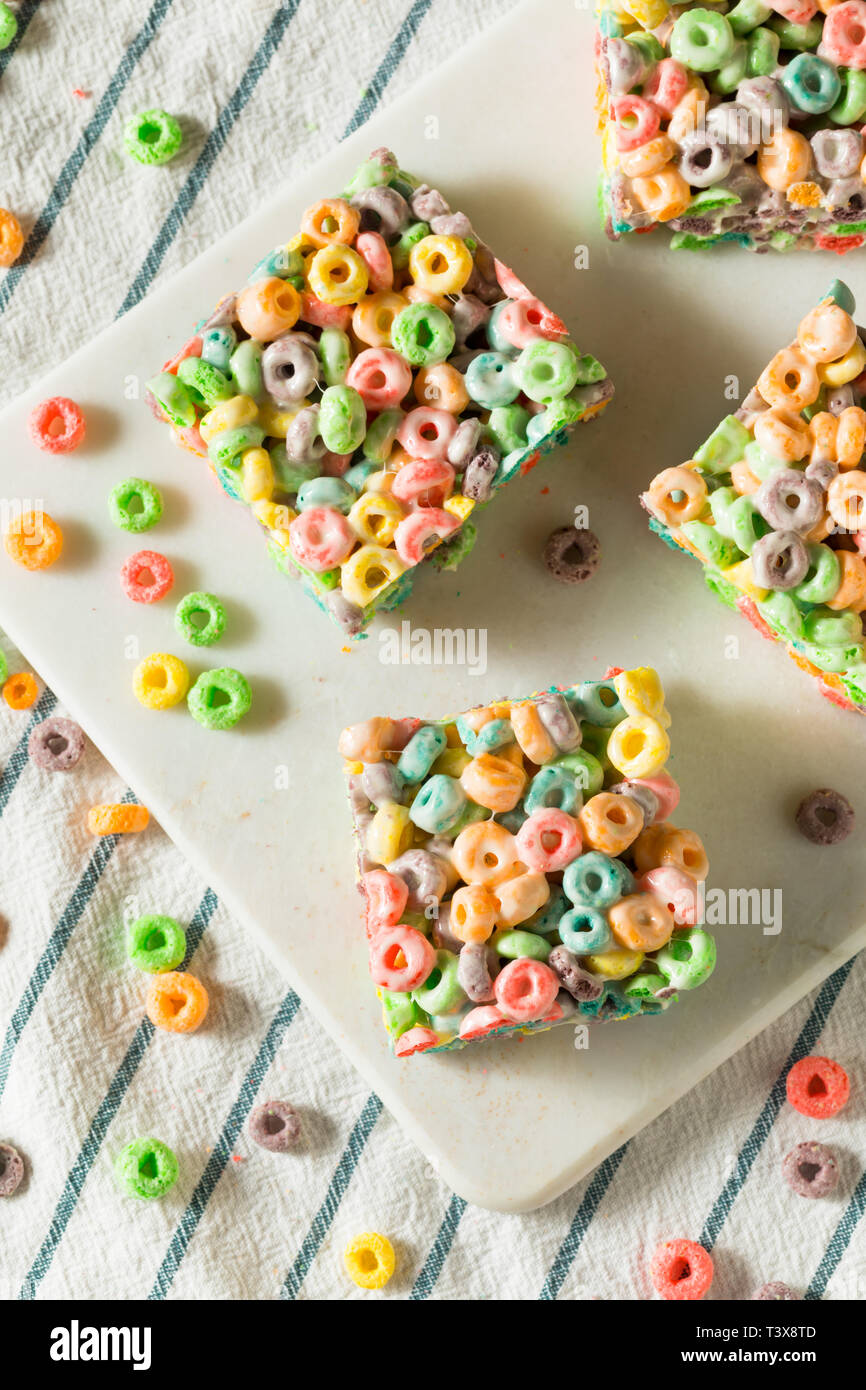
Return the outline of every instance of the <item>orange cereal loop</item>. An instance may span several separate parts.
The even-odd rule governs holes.
[[[409,303],[425,303],[435,306],[450,315],[453,311],[453,303],[444,295],[440,294],[415,283],[406,285],[402,292]]]
[[[149,811],[145,806],[134,803],[97,804],[88,811],[87,825],[91,833],[100,836],[140,832],[146,828],[149,822]]]
[[[24,236],[19,220],[12,212],[4,208],[0,208],[0,267],[11,267],[18,258],[23,248],[24,242]]]
[[[817,207],[821,205],[823,197],[823,192],[820,186],[810,180],[791,184],[785,192],[788,202],[797,207]]]
[[[770,406],[793,411],[800,411],[815,402],[821,389],[821,384],[814,364],[801,352],[794,348],[785,348],[776,354],[758,379],[757,389]]]
[[[772,190],[784,192],[794,184],[804,181],[811,169],[812,156],[809,141],[801,134],[787,127],[782,127],[758,150],[757,167],[761,178]]]
[[[637,178],[633,180],[634,195],[641,208],[658,222],[665,222],[683,215],[691,200],[691,191],[689,185],[673,165],[667,165],[655,174],[644,178]]]
[[[674,918],[667,905],[651,893],[627,895],[610,908],[608,915],[611,932],[618,946],[632,951],[649,952],[656,950],[667,944],[673,934]]]
[[[666,821],[649,825],[637,838],[632,845],[632,855],[636,873],[640,875],[660,866],[661,862],[659,847],[662,835],[672,828]]]
[[[809,421],[808,430],[811,441],[810,462],[822,460],[835,460],[836,456],[837,438],[839,418],[828,412],[822,411],[815,414]]]
[[[686,467],[673,467],[664,470],[654,478],[646,495],[646,500],[654,515],[666,524],[676,526],[699,518],[706,509],[707,491],[706,482],[700,474]]]
[[[195,1031],[203,1022],[207,1014],[209,1001],[206,989],[197,978],[187,972],[173,971],[152,977],[147,993],[145,1006],[148,1017],[154,1026],[169,1032],[186,1033]]]
[[[9,707],[14,710],[22,710],[31,707],[38,697],[39,691],[36,679],[32,673],[28,672],[11,674],[4,684],[2,690],[3,697]]]
[[[760,481],[752,471],[744,459],[732,465],[730,472],[732,485],[739,495],[750,495],[758,491],[761,485]]]
[[[530,702],[513,706],[511,712],[511,722],[519,750],[531,761],[539,765],[550,761],[557,756],[558,750],[542,721],[535,703]]]
[[[301,307],[300,296],[292,284],[276,277],[271,277],[255,282],[248,286],[237,296],[236,313],[241,326],[251,337],[261,341],[270,341],[292,328],[299,318]]]
[[[866,411],[857,406],[851,406],[844,409],[838,418],[835,458],[842,470],[857,468],[861,461],[866,445]]]
[[[506,757],[483,753],[473,759],[462,772],[460,780],[466,794],[478,804],[496,813],[513,810],[522,797],[526,781],[526,773]]]
[[[416,374],[414,384],[414,395],[420,405],[445,410],[453,414],[460,414],[468,406],[469,398],[462,373],[447,363],[440,363],[432,366],[420,368]]]
[[[827,606],[836,611],[849,610],[860,613],[866,606],[866,561],[856,552],[845,550],[840,550],[835,553],[840,564],[841,582],[836,594],[826,602]]]
[[[588,800],[580,811],[577,818],[580,825],[585,846],[612,856],[617,856],[624,852],[641,834],[644,822],[643,811],[637,802],[631,797],[608,792],[599,792]]]
[[[825,300],[803,318],[798,328],[797,339],[803,353],[816,363],[826,364],[844,356],[853,346],[857,336],[856,326],[850,315],[832,300]]]
[[[63,535],[60,526],[45,512],[32,511],[21,514],[12,521],[5,534],[4,543],[8,556],[29,570],[40,570],[48,567],[60,557],[63,545]]]
[[[351,244],[358,233],[360,226],[360,213],[345,200],[340,198],[321,200],[306,210],[301,221],[301,234],[317,248],[322,248],[330,244]]]
[[[694,132],[700,119],[706,114],[706,88],[701,85],[689,89],[674,109],[668,126],[667,135],[675,144],[681,144],[685,137]]]
[[[666,825],[658,839],[655,846],[660,865],[670,865],[679,868],[696,880],[700,881],[706,878],[709,870],[708,859],[701,839],[695,832]]]
[[[677,147],[667,134],[659,134],[636,149],[620,154],[620,165],[623,173],[630,178],[650,176],[657,173],[677,155]]]
[[[755,438],[759,445],[775,458],[791,462],[800,461],[809,450],[809,436],[807,422],[793,409],[788,409],[778,406],[757,416],[754,425]]]

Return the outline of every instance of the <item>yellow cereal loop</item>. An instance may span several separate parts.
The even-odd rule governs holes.
[[[670,739],[660,723],[646,715],[628,715],[614,728],[607,746],[607,759],[627,778],[641,778],[653,776],[663,768],[670,751]]]
[[[332,244],[324,247],[315,254],[309,266],[308,277],[309,286],[314,295],[323,302],[340,306],[357,303],[365,295],[368,285],[368,270],[361,256],[350,247],[339,244]]]
[[[430,235],[423,238],[413,246],[409,258],[409,270],[416,285],[437,295],[459,294],[469,279],[473,268],[472,256],[463,240],[457,236]]]
[[[290,424],[300,410],[309,406],[309,400],[303,400],[290,409],[281,409],[270,400],[266,400],[259,407],[258,422],[263,429],[267,437],[281,439],[285,439]]]
[[[341,567],[341,584],[344,595],[351,602],[364,607],[383,592],[408,568],[394,550],[373,544],[368,544],[360,547]]]
[[[751,562],[748,558],[720,571],[725,579],[750,598],[757,602],[763,602],[768,596],[770,591],[757,585],[754,579]]]
[[[473,510],[475,506],[475,501],[460,494],[454,494],[443,502],[443,509],[461,520],[466,520]]]
[[[256,446],[243,452],[241,459],[241,488],[244,499],[250,503],[271,499],[274,488],[274,477],[270,457],[266,450]]]
[[[439,774],[459,779],[464,770],[472,760],[465,747],[447,747],[439,756],[431,767],[431,775]]]
[[[189,688],[190,676],[185,663],[175,656],[165,653],[154,653],[142,659],[133,672],[133,686],[134,694],[141,704],[150,709],[159,710],[170,708],[184,699]]]
[[[352,506],[347,516],[348,523],[364,542],[381,546],[389,546],[393,540],[395,530],[405,514],[403,506],[390,494],[371,491],[363,494]]]
[[[366,848],[368,853],[375,862],[386,866],[407,850],[412,844],[414,827],[409,815],[409,807],[393,802],[384,802],[377,810],[366,831]]]
[[[664,692],[657,672],[651,668],[636,668],[631,670],[620,672],[614,679],[614,687],[621,703],[628,715],[647,715],[656,720],[665,729],[670,726],[671,720],[664,703]]]
[[[269,530],[274,531],[287,531],[291,523],[298,513],[285,504],[278,504],[266,499],[261,499],[251,503],[251,510],[261,524]]]
[[[382,1288],[391,1278],[395,1269],[395,1255],[392,1245],[387,1238],[376,1232],[367,1232],[356,1236],[349,1242],[344,1251],[344,1264],[349,1276],[358,1287],[370,1290]]]
[[[226,430],[238,428],[256,422],[258,415],[258,406],[250,396],[239,395],[218,404],[199,420],[199,430],[206,444],[218,434]]]
[[[821,381],[834,388],[844,385],[858,377],[866,365],[866,348],[858,337],[852,346],[844,356],[833,362],[819,365],[817,369],[818,375]]]
[[[582,964],[593,974],[608,980],[620,980],[634,974],[640,967],[644,959],[644,952],[622,948],[589,955],[582,958]]]
[[[653,29],[662,24],[669,11],[670,7],[666,0],[623,0],[622,7],[630,17],[637,21],[644,30]]]
[[[391,347],[391,330],[394,320],[409,304],[408,298],[401,294],[387,291],[367,295],[357,306],[353,313],[352,328],[355,335],[364,344],[374,347]]]

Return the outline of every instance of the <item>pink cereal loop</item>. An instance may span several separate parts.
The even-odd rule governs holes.
[[[659,806],[655,819],[658,822],[666,821],[677,807],[680,799],[680,790],[678,784],[668,773],[663,771],[650,778],[633,779],[637,785],[645,786],[655,794],[659,801]]]
[[[687,93],[689,84],[688,73],[681,63],[672,58],[665,58],[660,61],[651,76],[642,89],[642,95],[669,118],[673,115],[673,111]]]
[[[352,317],[352,307],[329,304],[322,301],[309,291],[303,291],[301,295],[301,311],[300,318],[305,322],[323,328],[338,328],[345,332],[349,329]]]
[[[526,296],[507,305],[498,318],[498,327],[501,334],[512,346],[522,349],[540,337],[553,341],[559,340],[566,332],[565,324],[539,300],[532,296]]]
[[[658,133],[660,122],[659,112],[651,102],[635,95],[628,95],[617,98],[610,107],[616,124],[616,147],[621,152],[629,152],[643,145]],[[625,126],[623,122],[631,117],[633,125]]]
[[[532,297],[528,288],[516,275],[510,268],[494,257],[494,265],[497,280],[505,295],[511,299],[517,299]]]
[[[200,433],[198,425],[183,427],[171,426],[172,435],[179,446],[201,457],[208,457],[207,446]]]
[[[554,872],[564,868],[582,853],[582,838],[579,826],[573,818],[558,808],[550,807],[532,813],[517,832],[516,839],[520,859],[532,869],[544,873]]]
[[[341,564],[349,555],[357,539],[345,517],[333,507],[312,507],[301,512],[291,523],[289,529],[291,550],[301,564],[316,572],[322,572]]]
[[[71,398],[55,397],[39,403],[32,411],[29,418],[29,432],[34,443],[43,451],[56,454],[73,452],[83,440],[85,432],[85,420],[80,407]]]
[[[379,233],[370,231],[361,233],[355,239],[355,248],[363,259],[368,271],[368,288],[370,293],[387,292],[393,288],[393,266],[387,244]]]
[[[821,41],[822,49],[830,60],[840,65],[861,70],[866,69],[866,3],[862,0],[846,0],[832,8],[825,18]]]
[[[418,459],[404,465],[397,473],[392,484],[392,494],[399,500],[408,504],[419,503],[425,506],[440,506],[453,489],[456,471],[445,461]]]
[[[174,582],[173,569],[164,555],[151,550],[142,550],[129,557],[121,568],[120,574],[121,584],[127,596],[135,602],[152,603],[162,599],[171,589]],[[142,582],[141,575],[148,571],[152,577],[150,582]]]
[[[694,926],[698,920],[698,889],[696,881],[682,870],[673,865],[664,865],[650,870],[636,879],[637,888],[642,892],[650,893],[666,905],[672,914],[677,926]]]
[[[510,1026],[511,1022],[495,1005],[483,1005],[470,1010],[463,1019],[459,1031],[459,1038],[467,1041],[479,1039],[499,1029]]]
[[[368,936],[372,937],[380,928],[395,926],[399,924],[408,899],[408,886],[403,880],[383,869],[375,869],[367,872],[360,878],[361,888],[366,900],[366,921]]]
[[[201,357],[203,341],[200,335],[194,335],[178,350],[176,354],[165,363],[161,370],[175,375],[181,362],[191,356]]]
[[[399,404],[409,391],[412,384],[412,369],[397,352],[388,348],[369,348],[360,352],[350,365],[346,375],[346,384],[359,392],[368,411],[379,411]]]
[[[510,962],[498,975],[494,984],[496,1003],[503,1014],[516,1023],[527,1023],[542,1019],[550,1010],[555,1001],[559,988],[559,981],[553,971],[540,961],[528,957],[524,957]]]
[[[457,422],[451,413],[440,409],[422,406],[410,411],[401,423],[396,438],[411,457],[421,459],[442,459],[457,429]]]
[[[443,540],[457,530],[461,524],[458,518],[439,508],[420,508],[404,519],[397,526],[394,537],[394,544],[401,559],[408,565],[416,565],[426,557],[425,543],[434,539]]]
[[[406,993],[420,987],[430,974],[435,963],[435,951],[430,942],[417,930],[403,923],[379,931],[370,942],[370,973],[375,985],[397,992]]]
[[[424,1026],[416,1025],[401,1036],[394,1045],[395,1056],[402,1057],[410,1056],[416,1053],[425,1051],[439,1044],[439,1036],[432,1030]]]

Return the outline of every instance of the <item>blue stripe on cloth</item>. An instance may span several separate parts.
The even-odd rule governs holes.
[[[0,1054],[0,1099],[4,1093],[15,1048],[37,1004],[43,990],[62,956],[74,930],[84,913],[120,838],[118,835],[108,835],[100,839],[77,885],[52,933],[8,1026]],[[133,793],[128,790],[122,799],[125,804],[135,800]]]
[[[737,1197],[746,1183],[748,1176],[766,1141],[786,1099],[786,1076],[792,1065],[810,1054],[849,975],[854,962],[853,957],[829,977],[821,988],[814,1005],[751,1131],[740,1150],[734,1169],[712,1207],[698,1241],[707,1251],[711,1252]]]
[[[35,1298],[37,1288],[48,1271],[103,1142],[156,1031],[146,1016],[139,1024],[109,1087],[91,1123],[90,1128],[70,1171],[54,1212],[49,1230],[19,1292],[19,1299],[29,1300]],[[191,919],[186,934],[186,953],[182,969],[186,967],[197,948],[217,906],[217,896],[208,887]]]
[[[24,0],[15,13],[18,23],[18,28],[14,38],[7,48],[0,53],[0,78],[1,78],[15,52],[20,45],[24,37],[35,12],[39,6],[42,0]]]
[[[315,1217],[308,1233],[284,1282],[280,1296],[287,1301],[296,1298],[331,1225],[356,1168],[367,1141],[383,1109],[381,1100],[371,1092],[351,1133],[330,1183],[326,1196]]]
[[[805,1294],[806,1300],[818,1300],[822,1298],[829,1282],[835,1273],[849,1245],[857,1225],[866,1211],[866,1171],[861,1176],[853,1195],[844,1212]],[[851,1292],[839,1295],[861,1302],[866,1295],[866,1287],[862,1286]],[[858,1273],[859,1279],[863,1279],[862,1265]]]
[[[539,1297],[540,1301],[552,1301],[556,1300],[593,1219],[620,1165],[628,1147],[628,1142],[606,1158],[595,1171],[574,1216],[570,1228],[544,1281]]]
[[[29,759],[28,745],[30,736],[34,728],[51,714],[57,703],[53,692],[46,688],[33,708],[29,721],[0,775],[0,817],[4,812],[16,785]]]
[[[466,1201],[457,1195],[453,1194],[435,1239],[424,1264],[415,1281],[409,1297],[411,1301],[422,1301],[429,1297],[436,1285],[452,1245],[460,1221],[467,1205]]]
[[[300,5],[300,0],[281,0],[281,4],[273,16],[260,43],[235,91],[220,112],[215,125],[208,135],[194,166],[152,244],[116,315],[121,316],[140,301],[154,278],[165,256],[204,185],[237,120],[247,105],[259,80],[268,67]]]
[[[218,1182],[229,1161],[235,1143],[252,1106],[258,1088],[300,1006],[299,997],[290,989],[281,1002],[227,1117],[207,1164],[171,1240],[148,1297],[149,1301],[165,1298]]]
[[[165,15],[174,0],[155,0],[144,23],[128,46],[94,112],[56,180],[46,203],[36,220],[27,238],[21,255],[0,284],[0,315],[4,312],[28,267],[41,249],[68,199],[73,186],[88,157],[100,138],[138,62],[154,38]]]
[[[372,115],[404,56],[420,25],[431,6],[432,0],[414,0],[396,35],[344,131],[344,139],[362,126]]]

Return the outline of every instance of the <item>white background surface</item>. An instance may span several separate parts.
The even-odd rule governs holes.
[[[485,87],[485,168],[461,127],[458,104],[479,74],[453,84],[441,73],[402,110],[387,111],[332,161],[334,187],[369,147],[388,139],[408,166],[435,180],[570,324],[580,345],[604,359],[620,390],[608,415],[495,503],[475,553],[457,577],[425,576],[407,613],[414,624],[487,625],[491,666],[484,677],[379,666],[375,636],[345,656],[338,634],[264,558],[256,529],[214,489],[203,465],[171,448],[142,405],[122,401],[123,375],[150,372],[217,294],[230,286],[325,185],[319,176],[296,184],[275,213],[239,237],[235,274],[222,247],[182,286],[173,283],[121,331],[129,345],[60,370],[49,388],[78,395],[92,422],[88,449],[66,460],[46,459],[24,442],[21,420],[43,384],[4,421],[3,493],[42,495],[71,538],[64,566],[38,577],[3,568],[0,619],[230,903],[243,898],[314,1006],[331,990],[337,1011],[327,1022],[404,1121],[450,1183],[477,1201],[520,1207],[551,1196],[855,948],[863,913],[859,834],[829,858],[797,838],[789,817],[802,792],[829,782],[855,799],[862,778],[861,725],[827,705],[784,659],[702,591],[697,569],[649,537],[633,496],[659,467],[685,456],[726,410],[723,377],[738,371],[744,388],[838,268],[823,258],[755,261],[733,252],[706,260],[667,256],[653,237],[609,248],[596,232],[593,197],[597,152],[591,131],[588,16],[541,3],[485,44],[498,83]],[[706,837],[716,886],[785,887],[784,931],[775,939],[747,927],[719,932],[723,962],[712,984],[667,1016],[596,1033],[590,1054],[573,1052],[570,1031],[397,1067],[385,1055],[366,981],[339,764],[330,754],[341,723],[384,709],[425,713],[649,659],[664,673],[674,722],[674,773],[683,781],[682,817]],[[809,1007],[804,1004],[628,1150],[569,1297],[604,1273],[622,1296],[648,1296],[639,1230],[694,1236]],[[169,609],[131,610],[114,579],[129,543],[101,520],[109,485],[134,470],[153,478],[167,493],[167,520],[147,539],[175,562],[179,589],[211,586],[232,604],[235,637],[219,653],[249,673],[259,696],[256,713],[236,736],[208,736],[180,712],[150,716],[131,701],[124,641],[136,635],[143,650],[173,646]],[[124,1037],[120,1003],[140,1017],[136,993],[92,958],[93,927],[85,922],[66,955],[87,980],[60,972],[20,1049],[24,1083],[64,1037],[53,1071],[74,1100],[74,1124],[35,1139],[42,1120],[19,1088],[14,1131],[35,1161],[28,1206],[16,1202],[12,1249],[31,1252],[55,1200]],[[224,979],[212,1024],[181,1054],[159,1049],[161,1090],[134,1090],[121,1141],[154,1126],[174,1143],[161,1060],[176,1071],[176,1109],[199,1138],[185,1165],[180,1206],[194,1185],[195,1152],[219,1121],[221,1095],[274,988],[221,916],[222,950],[194,967]],[[301,1240],[331,1155],[326,1143],[275,1228],[262,1166],[227,1170],[175,1287],[196,1298],[206,1289],[267,1297],[266,1254],[278,1266]],[[592,1197],[593,1183],[519,1225],[469,1209],[437,1297],[488,1287],[485,1251],[501,1274],[487,1296],[531,1296],[571,1219]],[[346,1202],[347,1230],[404,1225],[432,1241],[442,1190],[383,1122]],[[90,249],[87,183],[20,291],[12,319],[22,350],[12,381],[77,331],[56,297],[58,271]],[[142,1267],[155,1257],[139,1217],[127,1230],[127,1248],[143,1243],[140,1258],[112,1271],[82,1255],[119,1221],[102,1166],[91,1176],[43,1291],[144,1292]],[[167,170],[146,186],[117,164],[114,129],[92,157],[91,181],[104,164],[141,208],[114,236],[128,239],[84,284],[82,303],[119,300],[178,185]],[[276,66],[243,128],[166,262],[179,265],[236,193],[232,171],[256,169],[281,87]],[[588,505],[606,554],[601,573],[577,595],[552,588],[539,563],[541,543],[578,503]],[[749,1248],[754,1278],[795,1277],[775,1236],[792,1218],[762,1184],[729,1232]],[[352,1107],[353,1082],[308,1020],[294,1042],[292,1095],[310,1087],[323,1111]],[[116,907],[145,872],[179,899],[191,894],[155,833],[119,849],[110,892]],[[11,984],[39,948],[44,919],[36,912],[22,942],[28,871],[4,884],[14,952],[3,964]],[[805,1282],[851,1190],[801,1219],[797,1266]],[[273,793],[274,765],[290,762],[314,722],[316,776],[294,776],[291,793]],[[529,42],[546,84],[532,121],[514,121],[514,93],[525,91]],[[94,1002],[83,1060],[63,1032],[66,1008]],[[27,836],[27,809],[42,782],[31,771],[3,826]],[[852,1065],[852,1003],[821,1046]],[[158,47],[127,99],[127,110],[149,104],[161,69]],[[78,826],[55,778],[45,828]],[[256,1249],[225,1262],[226,1237],[252,1223]],[[416,40],[422,55],[442,52],[437,7]],[[305,1287],[326,1295],[336,1287],[324,1250]],[[178,69],[159,91],[179,111],[189,81]],[[501,1273],[516,1240],[532,1288]],[[184,1081],[209,1056],[204,1102],[183,1091]],[[42,188],[48,152],[20,165],[20,178]],[[97,761],[90,796],[119,793]],[[745,1296],[730,1253],[719,1286]],[[315,15],[302,7],[304,51],[315,51]],[[575,241],[591,245],[590,270],[571,269]],[[285,828],[303,818],[308,838],[293,853]],[[29,56],[22,50],[5,78],[8,100]],[[790,1115],[771,1147],[804,1137]],[[425,140],[422,116],[440,113],[440,141]],[[163,1203],[157,1219],[170,1235],[177,1209]],[[254,29],[267,19],[267,5],[244,17]],[[739,660],[725,657],[727,637],[739,638]],[[68,40],[95,60],[77,27]],[[632,1252],[627,1275],[617,1261],[624,1242]],[[42,876],[57,855],[48,840]],[[676,388],[670,362],[688,383]]]

